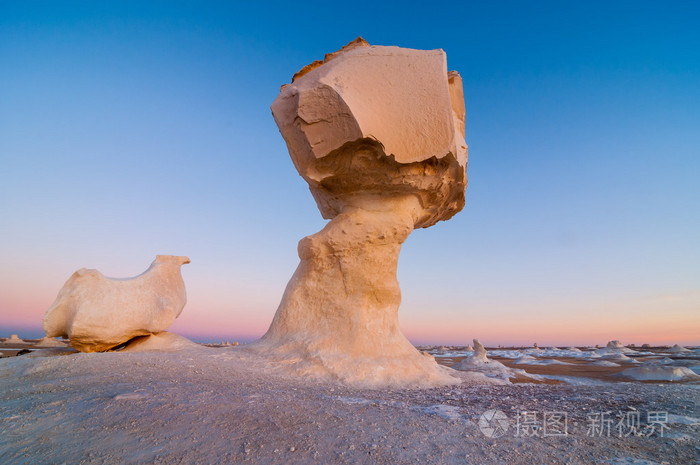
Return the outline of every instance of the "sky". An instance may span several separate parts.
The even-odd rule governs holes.
[[[197,340],[252,340],[265,333],[298,261],[297,242],[325,226],[303,179],[296,172],[268,107],[297,70],[361,36],[372,44],[446,51],[449,67],[463,76],[469,156],[466,208],[450,220],[412,233],[402,248],[397,275],[402,289],[401,328],[413,343],[468,344],[474,337],[489,345],[592,345],[618,339],[625,343],[700,345],[700,27],[700,3],[691,1],[412,2],[251,2],[243,7],[232,2],[22,2],[0,1],[0,335],[42,336],[41,319],[67,278],[80,267],[97,268],[109,277],[135,276],[145,270],[157,254],[188,255],[192,262],[182,268],[189,302],[170,330]]]

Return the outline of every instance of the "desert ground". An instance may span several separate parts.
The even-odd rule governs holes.
[[[638,366],[648,362],[688,367],[698,372],[700,350],[674,353],[663,347],[637,349],[619,366],[585,366],[596,358],[594,348],[579,348],[587,357],[565,348],[538,350],[518,348],[487,348],[489,357],[515,369],[510,376],[494,376],[495,385],[467,377],[460,385],[427,389],[360,389],[327,381],[309,380],[275,371],[247,351],[245,346],[195,345],[159,350],[78,353],[68,347],[38,349],[29,341],[20,343],[2,342],[0,366],[0,462],[9,464],[64,463],[104,464],[131,463],[204,464],[216,463],[517,464],[700,464],[700,384],[696,381],[639,381],[617,376],[627,366]],[[420,347],[447,367],[469,356],[464,347]],[[492,418],[487,411],[500,410],[506,422]],[[528,363],[518,363],[517,353]]]

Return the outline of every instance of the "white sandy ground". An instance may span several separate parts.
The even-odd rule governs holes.
[[[466,385],[420,390],[361,390],[274,374],[242,348],[186,348],[168,352],[117,352],[41,357],[42,352],[0,360],[0,464],[76,463],[91,464],[152,463],[183,464],[239,463],[290,464],[524,464],[694,464],[700,456],[700,391],[697,384],[612,383],[590,386],[532,384],[484,385]],[[586,413],[629,411],[667,411],[670,415],[666,437],[616,437],[587,437]],[[524,438],[514,436],[516,411],[565,411],[569,418],[569,436]],[[513,423],[504,437],[488,439],[476,425],[481,414],[489,409],[501,409]],[[45,354],[58,354],[61,349],[49,349]]]

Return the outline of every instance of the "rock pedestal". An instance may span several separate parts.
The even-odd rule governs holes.
[[[297,73],[292,84],[283,86],[271,109],[299,174],[306,180],[324,218],[332,219],[320,232],[300,240],[298,250],[301,261],[286,290],[270,328],[256,347],[290,363],[305,374],[365,385],[433,385],[457,382],[446,370],[416,350],[403,335],[398,324],[398,310],[401,298],[396,272],[400,247],[415,227],[427,227],[452,216],[464,207],[467,149],[464,140],[464,106],[460,75],[447,72],[445,54],[440,50],[425,51],[371,46],[360,39]]]

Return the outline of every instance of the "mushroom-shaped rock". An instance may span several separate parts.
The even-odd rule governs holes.
[[[105,351],[128,341],[133,338],[163,331],[168,328],[180,314],[186,302],[185,285],[180,272],[181,265],[191,262],[187,257],[178,256],[158,255],[149,268],[141,275],[131,278],[108,278],[98,271],[84,268],[74,273],[63,286],[54,303],[47,311],[43,320],[43,327],[48,337],[69,337],[73,347],[83,352]]]
[[[9,338],[4,341],[5,344],[28,344],[27,342],[20,338],[19,338],[17,334],[12,334]]]
[[[318,233],[300,240],[298,250],[301,262],[289,284],[269,330],[257,345],[312,374],[322,374],[350,383],[366,385],[437,385],[457,382],[430,358],[422,356],[403,335],[397,323],[401,292],[395,275],[400,247],[414,228],[430,226],[441,220],[447,220],[463,208],[466,183],[467,146],[464,140],[464,103],[460,74],[447,71],[446,56],[442,50],[428,51],[370,45],[360,39],[297,73],[292,84],[284,85],[270,108],[296,168],[306,181],[323,217],[332,220]]]

